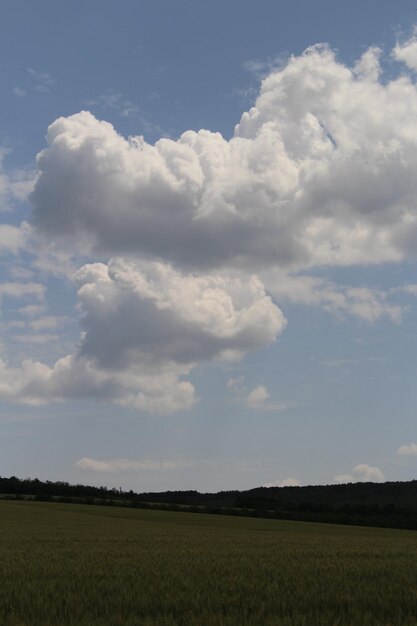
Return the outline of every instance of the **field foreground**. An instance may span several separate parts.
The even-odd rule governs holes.
[[[12,626],[100,625],[105,626],[153,625],[157,626],[256,625],[351,626],[417,624],[417,533],[407,531],[195,514],[123,509],[80,505],[0,501],[0,623]]]

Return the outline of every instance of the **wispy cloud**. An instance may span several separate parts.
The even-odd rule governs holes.
[[[25,296],[31,296],[37,299],[42,300],[44,297],[45,291],[46,289],[44,285],[40,283],[31,282],[27,283],[15,282],[7,282],[3,283],[0,283],[0,299],[5,296],[17,298],[21,298]]]
[[[262,59],[257,58],[246,60],[243,64],[243,69],[254,75],[257,79],[262,78],[274,71],[278,71],[283,68],[288,61],[289,56],[288,52],[280,52],[282,53],[272,56],[268,56]]]
[[[317,360],[318,363],[325,366],[334,368],[349,367],[354,367],[358,366],[362,364],[381,364],[386,363],[387,359],[386,357],[378,356],[369,356],[362,358],[355,359],[349,358],[341,358],[343,357],[336,358],[332,357],[320,359]]]
[[[40,345],[49,343],[54,342],[59,342],[61,336],[54,334],[24,333],[26,334],[21,334],[13,336],[14,340],[20,343],[27,344],[35,344]]]
[[[27,95],[27,91],[24,89],[18,86],[15,86],[12,91],[13,91],[13,94],[18,97],[21,98],[25,97]]]
[[[20,314],[29,317],[35,317],[39,315],[45,310],[45,306],[40,304],[30,304],[20,308],[19,311]]]
[[[139,107],[121,93],[113,91],[109,91],[100,95],[95,99],[87,100],[86,103],[89,106],[113,110],[123,117],[129,117],[138,115],[140,112]]]
[[[32,68],[28,68],[27,72],[31,79],[33,84],[33,88],[37,91],[42,93],[46,93],[50,92],[50,88],[55,81],[49,73],[45,72],[38,71]]]
[[[138,460],[123,459],[100,460],[84,457],[75,462],[76,467],[84,471],[111,473],[126,472],[173,471],[191,467],[192,463],[188,461],[181,460],[167,461],[160,461],[147,458]]]
[[[100,95],[95,98],[85,101],[86,105],[94,110],[103,111],[112,111],[123,118],[132,118],[138,123],[144,132],[153,133],[162,133],[162,129],[160,125],[153,123],[145,112],[136,104],[120,92],[110,90],[105,93]]]
[[[388,300],[392,292],[387,292],[362,286],[338,285],[323,278],[307,275],[293,275],[275,270],[263,272],[262,277],[269,290],[279,302],[287,302],[309,306],[316,306],[340,318],[344,318],[348,315],[373,323],[385,316],[397,324],[402,320],[403,307]]]
[[[16,203],[26,201],[33,190],[37,179],[37,175],[35,171],[27,168],[15,169],[17,168],[6,169],[4,163],[10,152],[8,149],[0,146],[0,211],[6,211],[10,212],[14,207]],[[2,225],[3,229],[6,226]]]
[[[36,319],[29,322],[29,325],[34,331],[55,329],[62,326],[72,320],[67,316],[58,316],[48,315]]]

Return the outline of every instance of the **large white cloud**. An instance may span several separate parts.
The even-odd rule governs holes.
[[[108,124],[85,112],[56,120],[48,130],[48,147],[37,157],[40,175],[33,195],[35,223],[40,231],[78,245],[80,250],[147,255],[194,267],[255,266],[275,265],[296,268],[399,260],[415,256],[417,236],[417,86],[405,75],[387,82],[379,80],[379,51],[371,48],[352,69],[340,63],[327,46],[315,46],[268,76],[262,84],[255,107],[243,115],[231,140],[206,130],[185,132],[178,140],[161,139],[152,146],[139,137],[124,139]]]
[[[140,263],[118,258],[111,261],[108,266],[100,263],[83,266],[75,276],[79,286],[79,298],[85,314],[81,322],[86,331],[81,348],[81,355],[96,358],[104,367],[115,366],[122,367],[133,362],[151,363],[168,362],[192,364],[209,359],[239,356],[248,350],[270,343],[284,327],[285,321],[281,312],[266,294],[262,283],[255,276],[249,277],[182,274],[166,264],[159,262]]]
[[[372,322],[385,315],[398,322],[402,310],[389,302],[386,294],[364,287],[341,286],[310,274],[318,266],[346,265],[415,259],[417,229],[417,88],[403,64],[404,75],[388,81],[381,78],[380,51],[371,47],[352,68],[340,63],[328,46],[314,46],[265,78],[254,107],[243,115],[230,140],[207,130],[185,132],[178,140],[163,138],[151,146],[142,137],[122,138],[111,125],[86,112],[57,119],[47,130],[48,145],[38,156],[38,174],[31,198],[34,206],[32,226],[21,232],[0,229],[0,246],[10,236],[8,250],[17,251],[24,235],[36,252],[35,266],[44,270],[71,274],[73,265],[112,257],[112,261],[83,265],[76,273],[83,331],[78,348],[52,365],[26,361],[17,369],[2,363],[0,398],[34,403],[76,397],[95,397],[153,412],[166,413],[191,407],[197,396],[188,376],[197,365],[208,361],[238,358],[248,351],[272,343],[285,326],[284,317],[267,292],[277,299],[320,306],[338,315],[349,313]],[[415,39],[395,47],[393,57],[413,68]],[[250,399],[256,409],[268,407],[267,389],[259,385]]]
[[[0,398],[4,400],[32,405],[38,405],[70,399],[92,398],[153,413],[168,414],[176,411],[189,409],[195,403],[195,392],[193,384],[180,378],[188,373],[190,368],[160,364],[157,368],[146,367],[139,363],[122,369],[105,369],[100,367],[94,359],[83,358],[78,355],[69,355],[60,359],[52,366],[31,360],[26,360],[18,367],[9,367],[6,362],[0,360]]]
[[[84,314],[82,318],[83,335],[77,352],[59,360],[52,366],[27,360],[18,368],[11,368],[2,362],[0,380],[0,398],[34,404],[71,398],[93,397],[156,413],[169,413],[191,407],[195,400],[194,386],[185,378],[198,363],[216,359],[237,359],[249,350],[272,342],[286,325],[281,312],[266,294],[262,283],[255,277],[244,278],[216,275],[184,275],[162,262],[140,262],[116,258],[107,265],[100,263],[85,265],[77,273],[79,303]]]

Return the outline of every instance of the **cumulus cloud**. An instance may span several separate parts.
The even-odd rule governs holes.
[[[101,263],[85,265],[76,274],[80,307],[83,312],[82,321],[83,334],[77,353],[60,359],[52,366],[27,360],[18,368],[9,368],[3,363],[0,397],[14,401],[38,403],[75,397],[94,397],[143,410],[164,414],[191,407],[195,401],[194,386],[187,380],[183,380],[197,363],[212,360],[238,359],[248,350],[270,343],[284,329],[286,319],[266,294],[262,284],[256,277],[246,279],[217,275],[185,275],[160,262],[140,262],[118,258],[106,265]]]
[[[141,362],[171,362],[192,364],[201,360],[237,358],[248,350],[270,343],[285,327],[285,318],[266,293],[261,282],[255,276],[244,278],[227,276],[183,274],[160,262],[140,263],[119,258],[111,261],[108,266],[101,264],[85,265],[76,275],[81,305],[85,313],[81,323],[86,332],[81,351],[83,355],[96,358],[104,366],[121,365],[138,360],[139,354]]]
[[[416,456],[417,454],[417,444],[413,443],[410,444],[401,446],[397,450],[397,454],[407,456]]]
[[[166,414],[190,408],[195,401],[193,385],[189,381],[180,380],[181,376],[188,374],[189,369],[172,366],[160,366],[156,368],[145,367],[140,364],[128,368],[112,370],[100,368],[95,361],[74,355],[69,355],[60,359],[52,366],[30,360],[24,360],[20,367],[12,368],[5,361],[0,361],[0,397],[5,400],[32,405],[39,405],[53,401],[57,402],[73,398],[93,398],[153,413]]]
[[[399,322],[402,310],[390,302],[386,293],[366,287],[340,286],[311,274],[316,267],[388,262],[414,258],[417,240],[417,87],[406,72],[390,80],[381,77],[380,50],[371,47],[351,68],[339,62],[331,49],[319,44],[273,69],[262,82],[255,106],[243,114],[230,140],[207,130],[185,132],[176,140],[162,138],[152,146],[141,137],[122,138],[111,125],[86,111],[56,120],[48,129],[47,146],[37,157],[38,174],[31,198],[34,207],[30,233],[32,250],[43,249],[34,262],[34,267],[68,275],[72,272],[71,255],[78,267],[86,258],[105,262],[85,264],[76,272],[82,331],[78,348],[52,365],[27,361],[13,370],[4,365],[0,397],[29,402],[43,402],[75,397],[95,397],[162,414],[191,407],[197,398],[189,376],[198,363],[238,359],[248,351],[272,343],[285,327],[285,318],[271,298],[321,307],[339,316],[350,314],[372,322],[384,316]],[[271,402],[267,388],[262,384],[240,396],[251,408],[269,410],[284,408]],[[395,47],[394,58],[411,66],[412,41]],[[18,232],[0,232],[0,246],[9,234],[19,248]],[[48,86],[51,77],[31,70],[30,75]],[[364,470],[354,469],[353,477],[367,474]]]
[[[385,480],[385,476],[379,468],[375,466],[371,466],[367,464],[359,464],[353,468],[352,474],[341,474],[334,477],[334,481],[337,483],[362,482],[382,482]]]
[[[86,457],[84,457],[75,462],[75,466],[83,471],[102,472],[108,473],[129,472],[156,471],[170,471],[182,469],[190,467],[191,463],[183,460],[169,461],[158,461],[146,458],[141,460],[119,459],[102,461]]]
[[[416,180],[417,150],[417,86],[405,75],[388,81],[379,80],[379,51],[371,48],[352,69],[339,62],[328,46],[313,46],[264,79],[255,106],[243,115],[231,140],[207,130],[185,132],[178,140],[161,139],[151,146],[142,137],[122,138],[108,122],[98,121],[89,111],[56,120],[48,129],[48,147],[38,155],[39,178],[32,197],[35,208],[34,221],[40,231],[85,250],[109,254],[131,253],[163,258],[171,263],[209,268],[231,266],[311,268],[320,265],[343,265],[396,261],[415,256],[417,233]]]

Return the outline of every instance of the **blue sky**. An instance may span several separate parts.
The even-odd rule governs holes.
[[[267,484],[311,484],[363,480],[409,480],[417,471],[416,393],[417,95],[417,8],[414,2],[260,1],[81,1],[3,2],[0,26],[0,209],[0,304],[1,308],[0,429],[0,474],[108,485],[138,490],[247,488]]]

